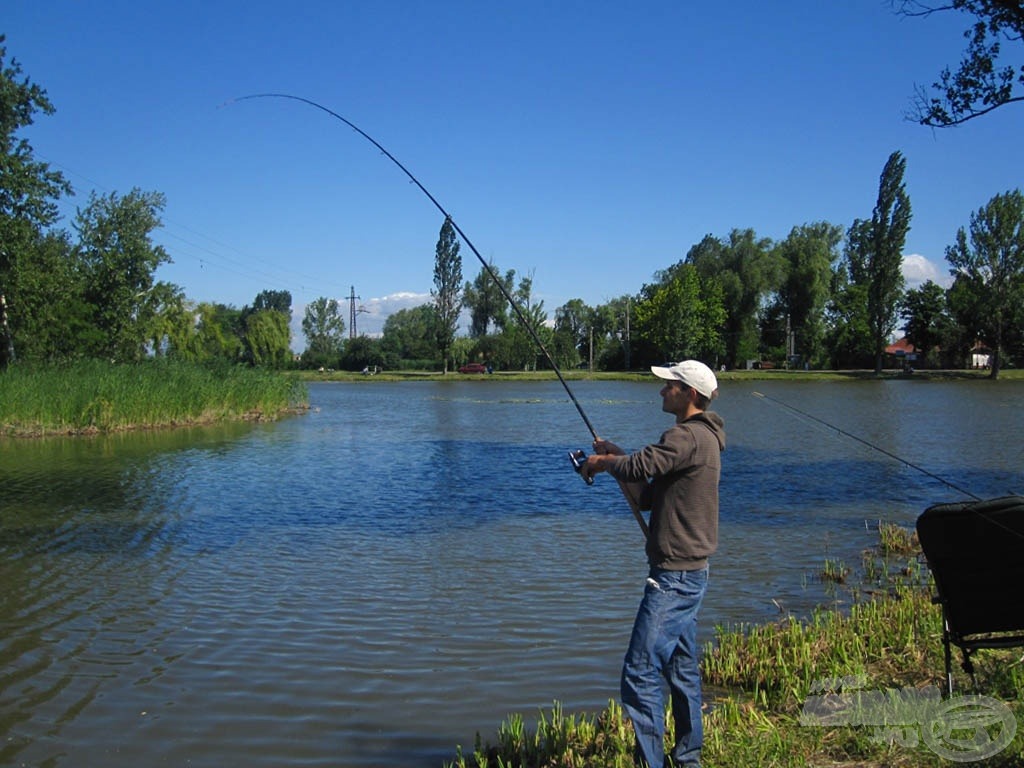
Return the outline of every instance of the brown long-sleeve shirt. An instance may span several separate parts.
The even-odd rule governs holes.
[[[641,510],[651,511],[646,552],[651,566],[668,570],[692,570],[706,567],[709,556],[716,551],[718,542],[719,484],[722,452],[725,448],[724,421],[716,412],[704,411],[676,424],[665,432],[659,441],[629,455],[617,456],[608,466],[608,472],[617,479],[626,482],[647,481],[639,501]]]

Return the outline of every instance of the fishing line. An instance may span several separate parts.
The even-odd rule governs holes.
[[[751,393],[756,397],[770,401],[804,417],[812,420],[834,431],[843,436],[848,437],[936,480],[948,487],[977,501],[982,501],[980,497],[929,471],[856,435],[842,429],[824,420],[776,398],[755,391]]]
[[[279,98],[300,102],[320,110],[344,123],[373,145],[398,167],[426,196],[451,224],[456,232],[477,258],[511,306],[533,341],[555,373],[593,438],[597,440],[598,436],[594,427],[531,323],[527,319],[517,303],[499,279],[497,275],[448,212],[415,176],[396,158],[376,140],[349,120],[332,110],[310,99],[283,93],[259,93],[231,99],[225,105],[239,101],[266,98]]]

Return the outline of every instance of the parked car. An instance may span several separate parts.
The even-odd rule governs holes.
[[[474,373],[487,373],[488,371],[487,366],[481,363],[469,363],[458,368],[459,373],[467,374]]]

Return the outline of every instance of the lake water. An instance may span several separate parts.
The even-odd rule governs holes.
[[[598,711],[617,695],[619,667],[645,576],[642,535],[613,481],[603,475],[589,488],[572,473],[566,452],[589,447],[591,436],[558,382],[449,381],[312,385],[312,412],[276,423],[71,439],[0,442],[0,766],[439,766],[480,734],[488,740],[508,713],[519,712],[531,723],[557,700],[570,711]],[[1009,382],[899,381],[836,383],[725,383],[714,408],[725,417],[729,445],[723,457],[720,551],[713,561],[701,632],[709,642],[715,626],[769,620],[784,610],[802,615],[829,597],[816,577],[826,557],[856,566],[880,519],[909,526],[928,504],[966,498],[931,476],[760,396],[756,391],[801,409],[979,497],[1023,491],[1021,387]],[[669,422],[652,383],[578,382],[570,385],[600,435],[632,449],[656,439]]]

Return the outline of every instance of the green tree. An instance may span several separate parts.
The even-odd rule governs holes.
[[[257,312],[270,310],[274,310],[285,314],[290,322],[292,313],[292,297],[289,291],[285,290],[262,290],[255,298],[250,311]]]
[[[1004,105],[1024,100],[1024,96],[1016,92],[1017,86],[1024,86],[1024,64],[1000,64],[1005,42],[1019,44],[1024,38],[1024,5],[1018,0],[945,0],[941,4],[922,0],[892,0],[897,12],[907,17],[924,17],[935,13],[956,10],[974,17],[974,21],[964,34],[968,44],[957,70],[953,73],[947,66],[932,86],[933,96],[924,89],[918,89],[910,117],[921,124],[932,127],[947,127],[954,126],[988,113]]]
[[[434,330],[436,321],[435,306],[431,304],[424,304],[416,307],[403,309],[389,315],[384,324],[380,347],[386,367],[395,368],[407,365],[406,361],[418,361],[417,366],[426,361],[435,361],[437,357],[436,334]]]
[[[504,367],[526,370],[536,370],[538,361],[545,357],[538,347],[538,341],[547,349],[551,346],[552,330],[546,327],[547,315],[542,302],[534,302],[532,298],[533,277],[522,277],[512,297],[519,311],[514,311],[512,320],[502,333],[504,340],[502,351]]]
[[[479,272],[472,282],[467,282],[463,289],[463,306],[469,310],[470,316],[469,337],[474,338],[486,336],[490,333],[503,330],[508,322],[508,301],[502,292],[501,287],[511,295],[514,288],[515,271],[510,269],[503,277],[491,261],[486,268],[482,266]],[[491,273],[501,281],[500,287]]]
[[[434,288],[431,292],[435,303],[435,331],[437,346],[441,356],[443,373],[447,374],[450,354],[457,327],[458,317],[462,304],[461,292],[462,272],[462,261],[459,253],[461,244],[457,241],[455,230],[450,218],[446,218],[440,231],[435,251]]]
[[[848,254],[852,283],[865,288],[866,315],[874,359],[875,373],[881,373],[884,357],[884,350],[897,323],[897,311],[905,283],[902,272],[902,253],[911,219],[911,204],[905,189],[904,177],[906,162],[901,153],[897,151],[891,154],[881,174],[877,201],[870,221],[856,220],[848,232]]]
[[[942,360],[942,354],[950,352],[950,345],[956,343],[955,325],[948,308],[946,290],[929,279],[918,288],[907,291],[901,304],[900,313],[905,322],[904,329],[907,340],[919,351],[921,363],[929,367],[938,367]]]
[[[630,370],[633,362],[633,321],[636,296],[623,295],[591,309],[594,332],[594,354],[600,368],[604,370]]]
[[[714,280],[721,286],[725,318],[720,331],[724,337],[726,362],[731,368],[759,355],[760,339],[758,318],[769,295],[776,290],[782,275],[782,264],[769,239],[757,237],[753,230],[733,229],[726,243],[709,235],[688,251],[685,262],[694,266],[703,280]]]
[[[333,365],[340,357],[343,348],[345,326],[338,301],[324,297],[319,297],[306,306],[302,323],[302,329],[307,341],[307,355],[313,365]]]
[[[143,355],[156,304],[149,300],[149,293],[158,288],[153,275],[159,266],[171,260],[162,246],[152,244],[151,233],[161,226],[160,214],[166,202],[162,193],[133,190],[123,198],[114,193],[102,196],[91,193],[86,207],[78,211],[75,224],[79,237],[75,255],[84,275],[85,299],[93,309],[93,323],[102,336],[99,346],[91,351],[94,355],[121,361],[138,359]]]
[[[197,336],[195,311],[179,287],[165,282],[158,282],[143,298],[143,304],[140,314],[144,319],[142,324],[149,350],[156,356],[170,356],[194,360],[195,340]]]
[[[253,365],[271,368],[282,368],[288,365],[290,356],[290,332],[288,315],[280,310],[269,309],[250,313],[245,319],[245,330],[246,348]]]
[[[31,293],[32,284],[36,285],[46,277],[31,271],[29,252],[37,248],[50,249],[54,242],[44,240],[45,232],[59,219],[57,203],[61,196],[71,194],[71,187],[61,174],[35,158],[32,145],[19,133],[33,123],[36,113],[51,115],[55,110],[44,90],[24,76],[19,62],[12,58],[8,61],[4,35],[0,35],[0,316],[0,369],[15,360],[15,349],[21,342],[40,330],[43,322],[26,314],[30,307],[39,305]],[[33,351],[49,356],[40,346],[36,337]],[[55,286],[48,286],[50,293],[59,292]],[[40,259],[49,261],[45,253]]]
[[[243,360],[245,347],[242,311],[234,307],[217,303],[200,303],[197,309],[198,322],[196,327],[197,337],[195,343],[197,361],[222,360],[234,363]]]
[[[555,316],[551,351],[560,367],[575,367],[581,359],[589,360],[589,339],[594,329],[594,311],[580,299],[575,298],[555,310]]]
[[[696,267],[690,264],[679,264],[663,275],[660,283],[644,286],[635,310],[637,334],[654,349],[660,358],[648,362],[661,362],[691,358],[716,361],[723,350],[721,329],[727,318],[720,285],[712,279],[703,280]]]
[[[100,343],[101,337],[92,322],[92,310],[84,298],[84,283],[72,257],[72,246],[66,231],[53,230],[22,249],[19,255],[17,303],[12,302],[12,314],[17,322],[17,348],[19,359],[46,362],[65,361],[81,357]]]
[[[992,352],[990,378],[997,379],[1007,337],[1020,329],[1024,315],[1024,197],[1019,189],[995,197],[971,216],[969,234],[962,228],[958,230],[955,245],[947,248],[946,257],[951,266],[954,279],[949,295],[951,309],[959,324],[987,345]]]
[[[340,363],[343,370],[356,371],[364,371],[371,369],[384,367],[385,363],[381,348],[380,340],[371,338],[363,334],[346,342]]]
[[[867,287],[850,280],[848,262],[844,261],[834,272],[832,296],[826,311],[827,323],[826,346],[830,359],[830,364],[833,369],[862,368],[873,363],[873,344],[867,317]]]
[[[825,338],[826,330],[825,311],[831,292],[833,264],[839,261],[839,246],[843,238],[843,231],[839,226],[823,222],[793,227],[786,239],[776,244],[776,254],[784,268],[784,277],[768,315],[776,318],[776,330],[784,335],[787,328],[792,335],[793,352],[814,366],[821,366],[826,361]]]

